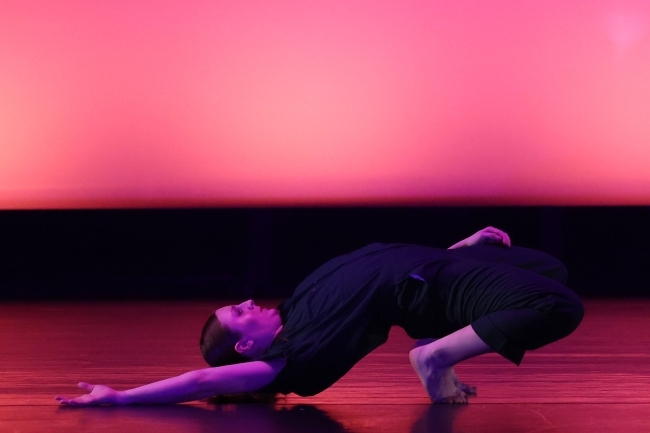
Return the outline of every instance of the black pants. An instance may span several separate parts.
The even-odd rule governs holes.
[[[584,316],[584,306],[578,296],[565,286],[567,271],[563,264],[556,259],[542,252],[519,247],[508,248],[494,245],[481,245],[448,251],[453,254],[468,260],[459,260],[438,271],[429,284],[444,288],[441,295],[444,305],[443,319],[450,330],[459,329],[470,324],[481,339],[495,351],[519,366],[526,351],[538,348],[565,337],[575,330]]]

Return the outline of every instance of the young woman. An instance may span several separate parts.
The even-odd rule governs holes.
[[[89,393],[73,399],[57,396],[59,403],[71,405],[175,403],[244,392],[285,393],[293,392],[304,396],[317,394],[333,384],[364,356],[386,341],[391,326],[402,326],[412,338],[422,339],[409,354],[410,361],[432,401],[439,403],[465,403],[475,389],[458,381],[452,367],[463,360],[489,352],[496,352],[519,366],[526,350],[536,349],[566,336],[576,329],[584,314],[583,302],[565,286],[566,270],[559,261],[541,252],[511,246],[508,234],[489,226],[446,250],[403,244],[374,244],[331,260],[316,270],[299,285],[292,296],[276,309],[262,309],[251,301],[218,309],[207,321],[201,337],[201,350],[210,367],[125,391],[116,391],[104,385],[78,384]]]

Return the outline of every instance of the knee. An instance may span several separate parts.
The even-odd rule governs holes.
[[[546,255],[545,268],[539,273],[546,277],[565,285],[568,279],[568,271],[565,265],[559,260],[551,256]]]
[[[555,326],[560,334],[563,334],[561,338],[570,334],[577,329],[583,318],[585,313],[584,305],[581,299],[575,294],[571,293],[572,296],[567,297],[556,303],[556,307],[553,316],[554,318]]]
[[[556,265],[553,269],[553,279],[563,284],[566,284],[568,280],[568,271],[564,264],[558,260]]]
[[[576,296],[576,298],[571,304],[569,315],[569,322],[573,329],[571,330],[575,330],[581,322],[585,314],[585,310],[583,302]]]

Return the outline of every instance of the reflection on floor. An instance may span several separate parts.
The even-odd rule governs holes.
[[[205,366],[198,351],[198,333],[205,319],[219,303],[142,302],[138,303],[53,303],[0,305],[0,432],[43,432],[106,431],[124,433],[135,431],[176,432],[368,432],[648,432],[650,427],[650,300],[587,300],[587,316],[578,330],[566,339],[526,355],[518,369],[496,355],[486,355],[457,366],[459,378],[479,387],[479,396],[464,406],[431,405],[410,368],[406,354],[413,342],[399,329],[394,329],[388,343],[366,358],[338,383],[320,395],[308,398],[290,395],[274,404],[234,404],[214,405],[203,402],[173,406],[73,408],[59,407],[53,399],[54,394],[75,395],[78,380],[108,384],[120,389],[134,386]]]

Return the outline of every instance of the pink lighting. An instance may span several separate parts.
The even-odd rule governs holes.
[[[650,204],[650,4],[646,1],[435,1],[158,1],[0,1],[0,209],[351,204]]]

